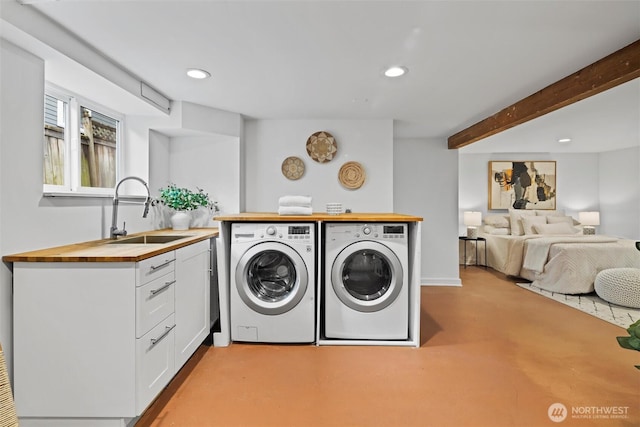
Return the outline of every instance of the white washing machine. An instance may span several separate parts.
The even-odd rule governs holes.
[[[232,223],[231,228],[230,265],[230,314],[231,336],[232,341],[282,343],[310,343],[315,341],[315,286],[316,276],[315,269],[316,259],[315,224],[309,223],[288,224],[284,223]]]
[[[409,304],[408,261],[408,225],[404,223],[326,223],[325,231],[324,337],[329,338],[383,340],[408,340]]]

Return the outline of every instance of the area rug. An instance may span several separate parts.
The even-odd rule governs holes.
[[[570,295],[547,291],[532,285],[531,283],[515,283],[520,287],[554,300],[616,325],[626,329],[631,324],[640,319],[640,309],[630,308],[612,304],[602,299],[594,292],[589,294],[577,295]]]

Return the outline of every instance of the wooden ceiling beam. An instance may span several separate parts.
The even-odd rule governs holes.
[[[627,46],[523,99],[491,116],[449,137],[448,144],[448,149],[457,149],[503,131],[614,87],[640,77],[640,39]]]

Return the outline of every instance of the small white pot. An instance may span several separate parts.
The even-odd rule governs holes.
[[[171,222],[173,230],[185,230],[189,229],[190,222],[191,220],[191,216],[189,212],[185,211],[176,211],[171,217]]]
[[[213,216],[212,210],[206,207],[201,206],[191,212],[192,214],[192,221],[191,226],[195,228],[200,228],[209,226],[210,221]]]

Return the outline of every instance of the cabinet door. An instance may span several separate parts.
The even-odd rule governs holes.
[[[173,377],[176,371],[175,365],[174,340],[175,319],[174,315],[170,315],[142,337],[136,340],[136,407],[137,411],[136,415],[140,415],[169,382]]]
[[[35,262],[14,264],[14,398],[19,417],[105,418],[135,417],[135,269],[133,263],[43,263]]]
[[[175,334],[176,356],[176,371],[180,369],[205,339],[209,333],[210,313],[210,241],[206,240],[178,249],[176,253],[175,275],[176,279],[175,290],[175,313],[176,323]]]

